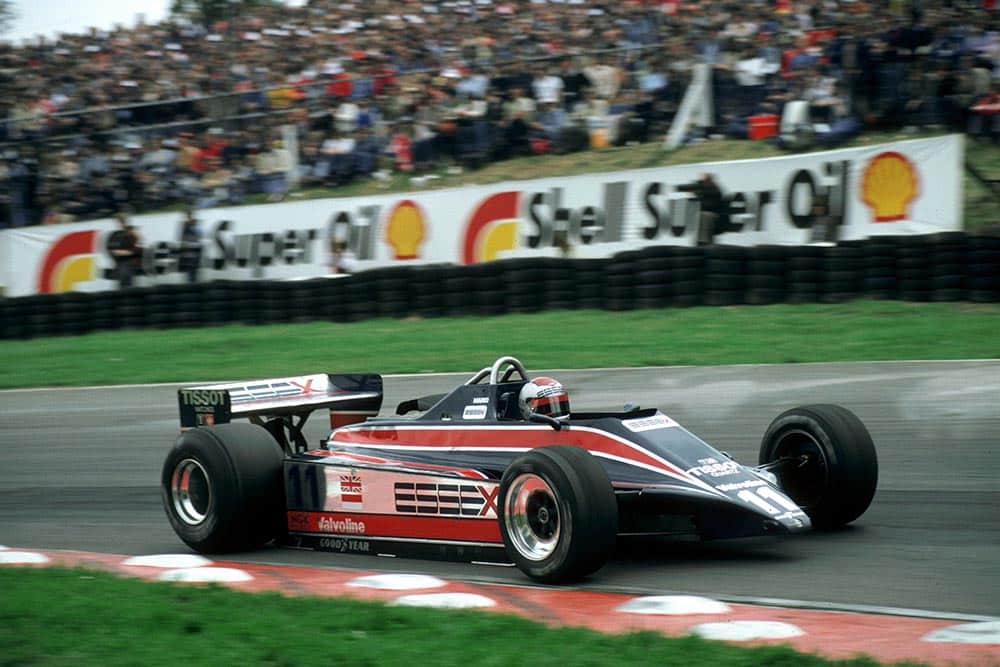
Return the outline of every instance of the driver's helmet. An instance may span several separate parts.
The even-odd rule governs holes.
[[[558,419],[567,419],[570,414],[570,407],[568,394],[561,383],[554,379],[547,377],[539,377],[526,383],[522,388],[519,394],[519,404],[522,416],[526,419],[533,413],[546,415]]]

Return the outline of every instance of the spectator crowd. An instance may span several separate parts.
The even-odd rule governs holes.
[[[940,126],[998,138],[1000,128],[1000,33],[991,0],[814,0],[807,2],[780,0],[671,0],[616,2],[597,0],[310,1],[303,7],[230,5],[241,10],[208,26],[184,19],[0,46],[0,226],[18,226],[102,217],[180,205],[198,208],[238,203],[256,192],[278,201],[293,187],[342,184],[394,170],[417,173],[450,165],[475,166],[516,156],[663,139],[697,64],[712,66],[716,133],[746,138],[751,116],[782,113],[789,102],[806,102],[811,122],[822,122],[832,143],[869,129]]]

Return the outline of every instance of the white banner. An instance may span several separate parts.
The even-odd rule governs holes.
[[[819,195],[830,200],[840,240],[891,234],[918,234],[961,229],[962,137],[950,136],[760,160],[708,163],[495,184],[442,190],[211,209],[196,212],[204,236],[201,280],[310,278],[327,274],[331,239],[347,240],[362,269],[402,262],[473,263],[511,256],[556,255],[556,231],[565,231],[576,257],[599,257],[648,244],[693,245],[698,237],[699,202],[677,189],[710,172],[722,189],[736,230],[717,235],[714,242],[743,245],[808,243],[813,225],[812,202]],[[112,259],[105,245],[116,224],[111,219],[89,222],[5,230],[0,247],[8,252],[2,275],[8,296],[62,291],[112,289]],[[145,275],[138,278],[137,285],[182,281],[178,260],[182,214],[169,213],[138,216],[133,219],[143,241]]]

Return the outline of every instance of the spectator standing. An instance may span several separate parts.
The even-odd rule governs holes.
[[[115,275],[121,288],[127,288],[133,285],[135,276],[141,268],[142,250],[140,237],[135,227],[129,224],[125,213],[120,213],[115,217],[119,228],[113,232],[108,239],[107,246],[115,262]]]
[[[202,233],[193,211],[187,209],[182,225],[180,236],[180,249],[179,268],[186,276],[189,283],[197,283],[201,264],[202,250]]]
[[[710,173],[703,173],[699,180],[692,184],[678,186],[677,190],[689,192],[694,195],[700,205],[700,216],[698,232],[698,245],[710,245],[714,243],[714,237],[725,229],[728,222],[725,198],[720,188]]]
[[[267,195],[268,201],[277,202],[283,199],[288,188],[287,174],[292,169],[292,160],[289,151],[283,146],[283,142],[279,139],[275,139],[268,150],[262,151],[257,157],[255,168],[256,174],[259,180],[260,190]]]

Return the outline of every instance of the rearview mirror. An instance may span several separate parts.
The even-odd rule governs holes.
[[[531,413],[528,418],[530,422],[546,424],[553,428],[554,430],[559,431],[563,428],[564,423],[550,416],[537,413]]]

